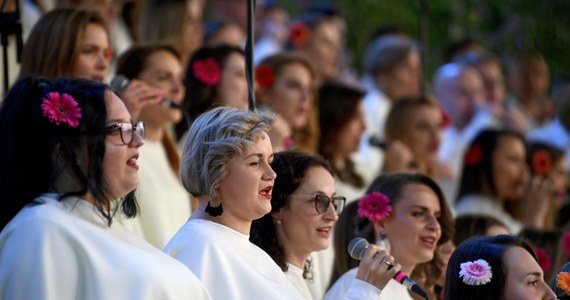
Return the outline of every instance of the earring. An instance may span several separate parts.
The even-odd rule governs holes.
[[[275,221],[274,219],[274,224],[277,225],[281,225],[282,223],[282,221],[278,219],[276,219]]]
[[[382,249],[386,250],[386,251],[390,252],[391,248],[390,242],[389,241],[384,230],[382,230],[379,234],[379,239],[377,239],[376,244],[376,245]]]
[[[217,191],[217,187],[213,187],[212,191],[211,191],[209,200],[205,209],[205,212],[210,215],[210,216],[215,217],[222,215],[223,211],[223,208],[222,203],[218,195]],[[216,194],[213,198],[212,194]]]

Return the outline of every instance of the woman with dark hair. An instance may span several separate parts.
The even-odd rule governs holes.
[[[243,50],[239,47],[227,45],[219,45],[199,48],[192,56],[185,72],[184,83],[186,90],[183,106],[187,112],[190,124],[199,116],[205,112],[218,106],[230,106],[245,110],[248,109],[248,89],[245,74],[245,55]],[[176,126],[176,135],[179,140],[179,144],[183,144],[183,135],[188,130],[189,124],[186,122],[179,122]]]
[[[139,169],[140,186],[137,190],[137,195],[140,212],[136,218],[125,220],[124,224],[159,249],[163,249],[166,244],[191,215],[191,198],[181,183],[178,175],[180,160],[180,156],[175,142],[167,131],[169,126],[182,120],[182,111],[178,109],[156,103],[142,108],[139,119],[145,122],[146,130],[145,147],[140,150]],[[117,72],[130,80],[138,80],[158,90],[168,99],[179,105],[183,100],[185,90],[182,81],[183,68],[178,54],[174,48],[165,44],[149,44],[132,47],[119,57],[117,65]]]
[[[324,291],[312,286],[318,274],[313,274],[311,256],[312,252],[323,250],[328,248],[333,225],[344,205],[345,198],[336,193],[331,167],[321,156],[312,156],[298,152],[285,152],[275,153],[274,159],[271,165],[277,175],[272,195],[271,204],[272,208],[270,213],[253,222],[250,240],[269,254],[285,273],[288,278],[303,295],[307,299],[322,299]],[[375,247],[371,247],[361,266],[357,279],[370,283],[370,286],[360,287],[361,292],[368,291],[373,295],[387,283],[393,271],[386,272],[387,266],[381,264],[378,269],[374,268],[374,261],[387,260],[391,259],[387,253],[381,251]]]
[[[336,184],[338,192],[347,197],[349,201],[354,201],[363,194],[368,183],[372,181],[376,174],[367,174],[367,180],[360,174],[350,156],[358,150],[361,136],[365,130],[364,117],[364,110],[362,99],[364,92],[340,82],[327,81],[319,89],[319,126],[321,132],[319,142],[319,153],[325,158],[329,160],[336,175]]]
[[[545,197],[549,197],[550,184],[541,178],[534,177],[528,184],[528,166],[526,162],[526,149],[524,140],[517,132],[507,130],[489,129],[481,132],[474,139],[464,155],[462,178],[455,208],[457,215],[472,214],[481,214],[493,217],[505,223],[509,229],[511,233],[518,233],[524,225],[539,228],[543,227],[544,218],[549,206],[548,200],[542,201]],[[515,210],[509,211],[507,206],[519,201],[525,203],[520,206],[525,210],[519,212]]]
[[[137,172],[139,149],[143,144],[144,126],[143,122],[133,123],[123,102],[105,85],[88,80],[65,78],[49,81],[43,78],[25,77],[16,83],[6,97],[0,110],[0,273],[0,299],[158,299],[211,299],[206,290],[189,270],[130,232],[115,220],[121,214],[134,218],[137,212],[134,190],[139,183]]]
[[[481,235],[484,236],[493,236],[501,234],[509,234],[509,229],[504,223],[497,219],[486,215],[467,214],[456,217],[454,220],[455,224],[455,232],[453,238],[454,245],[459,245],[464,241],[472,237]]]
[[[441,265],[436,264],[431,268],[418,268],[419,265],[437,261],[436,248],[445,243],[453,236],[453,220],[443,193],[435,181],[426,175],[419,173],[394,173],[380,176],[372,182],[365,196],[357,202],[353,202],[341,216],[341,220],[335,229],[335,263],[333,275],[331,282],[332,286],[326,294],[333,299],[342,299],[348,289],[350,280],[354,278],[357,269],[344,269],[355,265],[354,260],[347,255],[347,243],[355,237],[361,237],[367,239],[369,243],[378,245],[387,250],[402,267],[401,271],[413,277],[421,276],[413,273],[420,271],[426,279],[423,288],[427,290],[433,287],[441,272]],[[412,299],[407,289],[394,280],[390,280],[380,294],[381,299]],[[344,221],[344,214],[351,212],[357,215],[347,215]],[[339,228],[340,225],[347,225],[347,228]]]
[[[509,235],[499,235],[491,237],[479,237],[467,240],[458,246],[452,255],[448,265],[444,295],[445,299],[453,300],[458,299],[466,300],[479,299],[499,300],[504,299],[556,299],[556,296],[543,279],[543,274],[531,245],[523,239]]]

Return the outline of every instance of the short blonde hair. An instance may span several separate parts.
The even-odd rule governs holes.
[[[197,197],[210,194],[214,184],[225,177],[228,172],[228,166],[232,159],[241,155],[247,149],[251,148],[255,140],[261,133],[269,131],[274,116],[266,112],[240,110],[232,107],[223,106],[211,110],[198,117],[189,129],[188,136],[183,148],[181,160],[180,174],[183,185],[193,196]]]

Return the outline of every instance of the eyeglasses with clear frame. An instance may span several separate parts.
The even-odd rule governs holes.
[[[321,194],[312,195],[306,194],[293,194],[299,196],[311,196],[315,206],[316,211],[320,214],[325,213],[328,209],[330,204],[332,204],[335,211],[338,215],[341,213],[344,207],[346,200],[345,196],[335,196],[331,198],[325,195]]]
[[[136,132],[140,137],[144,139],[145,133],[145,129],[144,122],[141,121],[136,123],[127,122],[121,123],[113,123],[109,124],[105,127],[106,131],[106,134],[116,134],[118,131],[119,133],[123,144],[128,145],[132,143],[134,139],[134,135],[133,132]]]

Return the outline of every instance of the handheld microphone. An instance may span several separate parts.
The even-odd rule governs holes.
[[[358,260],[362,260],[365,252],[369,245],[369,243],[365,238],[356,237],[351,240],[348,246],[348,252],[350,256],[354,259]],[[427,294],[421,288],[417,283],[412,280],[404,273],[400,271],[392,278],[410,290],[415,293],[421,296],[425,299],[428,299]],[[388,267],[388,271],[393,267],[391,264]]]
[[[123,75],[117,75],[117,76],[113,78],[110,84],[111,87],[118,92],[121,92],[125,90],[128,86],[130,82],[128,78]],[[160,101],[161,105],[172,108],[182,109],[183,107],[175,102],[172,99],[164,98]]]
[[[377,147],[383,150],[386,150],[388,146],[388,143],[375,136],[371,136],[369,139],[369,145]]]

